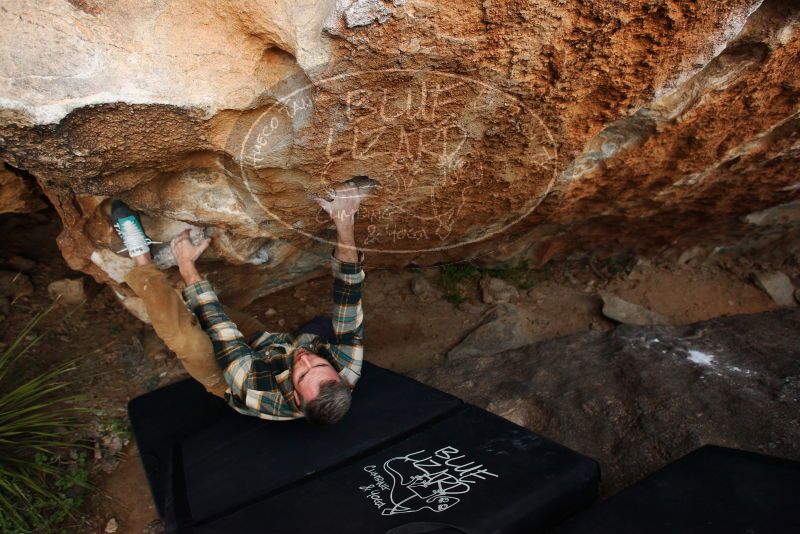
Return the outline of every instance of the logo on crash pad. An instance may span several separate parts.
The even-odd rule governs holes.
[[[462,496],[470,491],[475,485],[491,477],[499,478],[497,474],[491,472],[483,465],[470,460],[455,447],[446,446],[429,453],[425,449],[389,459],[381,466],[367,465],[363,469],[371,478],[371,483],[358,487],[385,516],[423,511],[441,512],[451,508],[460,502]]]

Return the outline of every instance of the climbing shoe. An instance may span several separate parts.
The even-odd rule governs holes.
[[[113,200],[111,207],[111,217],[113,224],[115,230],[123,242],[125,248],[118,252],[127,251],[131,258],[151,252],[149,246],[154,243],[145,233],[138,214],[134,211],[126,204],[119,200]]]

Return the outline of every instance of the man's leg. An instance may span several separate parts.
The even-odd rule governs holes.
[[[195,315],[188,310],[180,295],[170,285],[165,275],[151,261],[148,253],[145,257],[136,257],[137,266],[127,274],[126,283],[143,300],[156,333],[181,361],[187,372],[211,393],[222,397],[227,387],[222,371],[217,363],[211,341],[200,325]]]
[[[122,201],[116,199],[110,203],[110,218],[116,231],[125,245],[125,249],[133,260],[136,266],[126,277],[126,282],[143,301],[156,333],[179,358],[187,372],[210,392],[222,397],[227,387],[222,371],[217,364],[212,343],[210,339],[200,326],[196,316],[188,310],[181,297],[169,284],[165,275],[157,269],[153,262],[149,246],[152,242],[146,234],[138,214]],[[209,245],[207,240],[200,249],[199,254]]]

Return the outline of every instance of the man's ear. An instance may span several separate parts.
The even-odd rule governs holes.
[[[301,404],[301,398],[299,394],[295,389],[293,392],[294,399],[297,405],[300,406]]]

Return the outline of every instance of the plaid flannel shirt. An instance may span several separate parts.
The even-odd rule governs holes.
[[[196,314],[202,326],[211,339],[215,354],[229,387],[225,394],[226,402],[240,413],[272,420],[288,420],[304,417],[295,401],[291,372],[295,351],[300,346],[321,356],[331,363],[346,383],[353,387],[360,376],[363,357],[363,312],[361,298],[364,275],[362,265],[364,252],[359,252],[358,263],[343,262],[331,255],[333,278],[333,313],[332,320],[335,337],[334,343],[327,342],[315,334],[305,333],[295,336],[291,334],[264,332],[247,341],[225,313],[208,280],[187,287],[183,293],[189,309]]]

